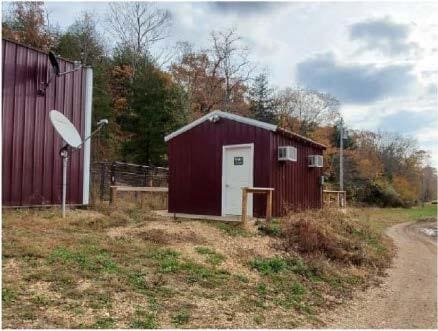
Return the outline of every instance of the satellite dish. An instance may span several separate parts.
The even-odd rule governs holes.
[[[52,124],[58,133],[63,139],[67,144],[74,148],[79,148],[82,143],[82,139],[80,135],[77,130],[67,117],[66,117],[60,112],[55,110],[51,110],[49,114],[50,119]]]
[[[48,57],[49,55],[49,59],[54,71],[57,76],[59,75],[60,71],[59,63],[58,62],[56,56],[53,52],[50,51]]]

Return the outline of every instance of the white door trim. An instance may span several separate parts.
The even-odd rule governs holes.
[[[224,167],[224,163],[226,150],[230,149],[239,148],[250,148],[250,158],[251,162],[250,171],[250,185],[252,188],[254,181],[254,143],[249,144],[224,145],[223,144],[222,159],[222,185],[221,208],[221,216],[226,216],[225,211],[225,197],[226,167]],[[248,194],[248,214],[251,218],[253,215],[253,199],[252,194]]]

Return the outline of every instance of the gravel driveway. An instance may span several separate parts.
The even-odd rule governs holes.
[[[397,247],[397,254],[392,267],[388,272],[388,277],[384,278],[382,285],[359,294],[353,301],[333,312],[323,318],[328,328],[437,328],[437,242],[436,231],[424,231],[424,229],[436,229],[436,222],[422,222],[420,223],[407,223],[399,224],[389,228],[386,232],[394,241]]]

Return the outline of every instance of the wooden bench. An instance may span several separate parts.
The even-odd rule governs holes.
[[[242,224],[246,224],[247,222],[247,198],[249,193],[258,194],[266,194],[267,199],[266,202],[266,221],[270,223],[272,216],[272,193],[274,190],[274,188],[249,187],[243,187],[242,190]]]
[[[168,192],[168,188],[166,187],[140,187],[120,186],[111,186],[110,189],[110,205],[115,206],[113,207],[117,206],[117,200],[118,192],[135,192],[136,194],[136,199],[139,192],[141,194],[146,193],[154,193],[167,194]],[[143,201],[143,199],[140,200]]]

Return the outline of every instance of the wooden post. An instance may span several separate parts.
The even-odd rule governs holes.
[[[267,197],[267,199],[266,204],[267,202],[266,209],[266,219],[267,223],[270,223],[272,216],[272,191],[268,191],[266,195]]]
[[[243,188],[242,189],[242,224],[245,225],[246,225],[247,221],[247,188],[245,187]]]
[[[105,184],[105,179],[106,175],[105,173],[106,167],[104,162],[101,162],[101,166],[100,171],[101,169],[100,176],[100,201],[102,202],[104,198]]]
[[[111,186],[110,189],[110,204],[115,207],[117,206],[117,187],[115,186]]]

